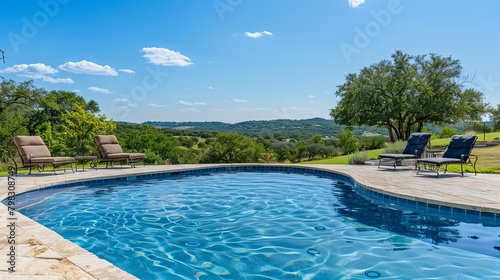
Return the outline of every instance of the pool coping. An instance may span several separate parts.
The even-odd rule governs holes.
[[[180,172],[198,172],[206,170],[243,171],[244,167],[256,167],[279,171],[293,170],[298,172],[315,170],[319,173],[333,173],[351,179],[358,191],[363,194],[390,200],[394,198],[398,201],[415,201],[417,205],[429,207],[436,205],[445,211],[456,208],[465,210],[464,214],[475,216],[485,213],[487,217],[500,218],[500,190],[499,175],[489,174],[480,174],[476,176],[467,173],[464,178],[453,174],[438,177],[432,176],[417,176],[409,170],[396,171],[363,166],[288,164],[198,164],[190,165],[151,166],[132,168],[113,168],[57,175],[37,174],[19,177],[19,194],[30,191],[66,184],[79,184],[92,180],[103,182],[115,180],[124,180]],[[32,276],[45,277],[52,279],[84,278],[93,279],[136,279],[135,277],[67,240],[51,230],[16,212],[17,224],[16,238],[19,244],[16,248],[19,263],[25,264],[16,273],[9,273],[6,262],[0,262],[0,275],[32,278]],[[446,197],[446,192],[438,191],[437,195],[430,190],[436,188],[446,188],[450,191],[456,188],[467,193],[467,187],[483,187],[488,184],[493,185],[483,190],[487,198],[482,204],[474,202],[466,203],[467,199],[457,199],[461,196],[459,192],[450,197]],[[2,227],[0,234],[0,255],[6,256],[9,251],[8,240],[9,232],[8,227]],[[0,218],[4,225],[8,225],[7,208],[3,203],[0,207]],[[430,195],[420,195],[414,192],[420,188],[428,189]],[[7,198],[6,187],[0,187],[0,200]],[[413,184],[413,192],[407,188],[402,188],[401,184]],[[7,181],[4,176],[0,181],[2,186],[7,186]],[[482,197],[481,190],[477,196]]]

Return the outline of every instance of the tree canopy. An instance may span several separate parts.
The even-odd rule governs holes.
[[[488,104],[483,102],[483,94],[475,89],[463,87],[463,80],[460,75],[462,68],[459,61],[448,57],[442,57],[436,54],[413,56],[397,51],[392,55],[392,61],[384,60],[363,69],[358,74],[352,73],[347,75],[345,83],[339,85],[336,94],[340,99],[336,107],[329,113],[336,123],[349,126],[369,125],[370,126],[387,127],[391,141],[406,140],[412,132],[421,132],[425,123],[441,125],[465,121],[479,120],[487,111]]]

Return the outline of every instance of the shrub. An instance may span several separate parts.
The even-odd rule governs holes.
[[[351,164],[360,165],[364,165],[368,159],[368,153],[365,151],[358,151],[348,156],[348,163]]]
[[[383,148],[387,140],[388,139],[384,136],[374,136],[370,137],[365,137],[361,138],[360,147],[361,150],[371,150]]]
[[[402,153],[406,146],[407,142],[406,141],[398,140],[400,141],[392,142],[388,142],[385,150],[385,153]]]
[[[459,134],[459,132],[458,131],[448,127],[447,127],[440,129],[439,137],[442,138],[450,138],[451,136]]]
[[[159,155],[154,152],[150,151],[146,151],[145,156],[146,154],[146,158],[144,160],[144,164],[147,165],[160,165],[165,164],[165,162],[160,155]]]

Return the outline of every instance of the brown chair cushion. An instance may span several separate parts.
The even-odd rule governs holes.
[[[105,144],[101,146],[101,148],[105,156],[106,155],[108,157],[113,154],[119,154],[124,152],[119,144]]]
[[[42,164],[43,163],[65,163],[63,162],[70,163],[75,162],[75,159],[72,157],[37,157],[31,159],[31,163],[38,163]]]
[[[14,136],[14,142],[24,163],[28,163],[32,158],[43,157],[52,157],[49,150],[43,141],[41,137],[37,136]]]
[[[123,151],[117,140],[116,136],[112,135],[98,135],[94,137],[94,140],[98,148],[102,158],[108,158],[110,154],[116,154],[123,153]]]

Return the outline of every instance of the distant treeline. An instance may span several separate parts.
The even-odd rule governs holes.
[[[310,118],[312,119],[296,120],[285,119],[258,121],[248,121],[232,124],[220,122],[171,122],[149,121],[144,123],[159,128],[176,130],[180,130],[188,132],[198,132],[202,131],[213,132],[222,132],[237,133],[249,137],[256,138],[261,137],[268,140],[272,139],[279,140],[291,139],[298,140],[309,139],[315,135],[320,135],[324,137],[337,137],[346,126],[336,125],[332,120],[320,118]],[[387,135],[387,129],[365,126],[353,127],[352,131],[354,136],[362,136],[367,133],[376,134]]]

